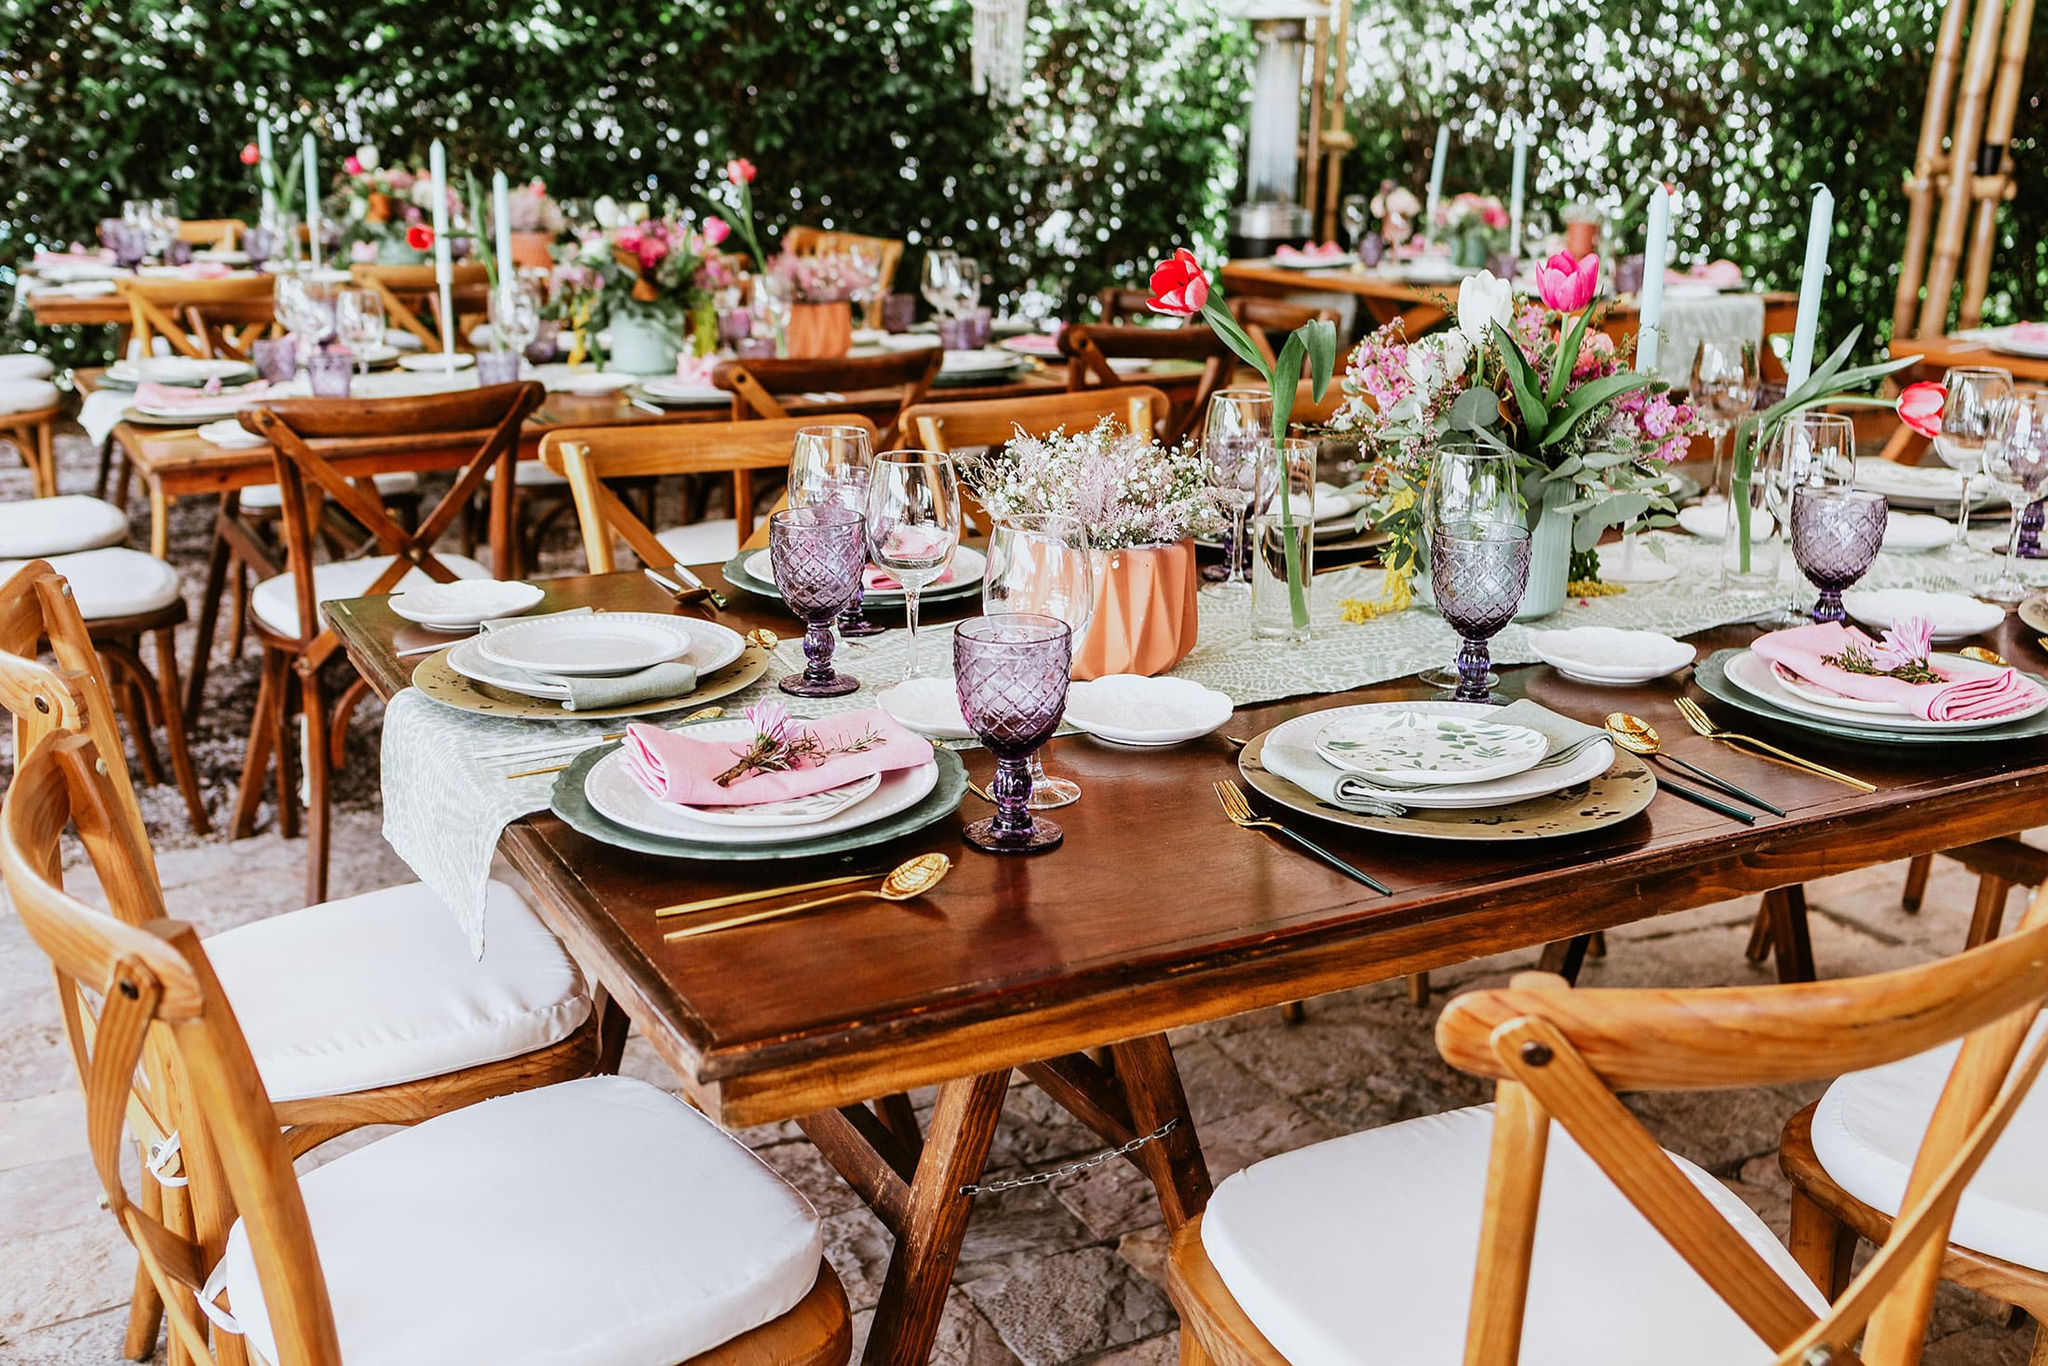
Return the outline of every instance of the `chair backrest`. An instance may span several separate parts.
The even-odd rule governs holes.
[[[1131,288],[1111,286],[1101,290],[1097,296],[1101,323],[1109,326],[1159,317],[1148,307],[1149,291]]]
[[[2020,1060],[2020,1050],[2048,992],[2048,892],[2042,892],[2013,935],[1931,964],[1862,978],[1772,987],[1576,990],[1547,974],[1522,974],[1502,989],[1473,992],[1452,1002],[1436,1026],[1439,1050],[1454,1066],[1497,1082],[1494,1146],[1464,1360],[1472,1366],[1510,1366],[1517,1358],[1550,1120],[1558,1122],[1639,1211],[1787,1366],[1823,1362],[1911,1366],[1919,1357],[1956,1202],[2048,1059],[2048,1036]],[[1883,1248],[1824,1315],[1816,1312],[1689,1180],[1617,1096],[1616,1092],[1706,1090],[1815,1081],[1892,1062],[1958,1038],[1966,1040],[1926,1131],[1897,1220]]]
[[[1073,392],[1093,387],[1120,387],[1128,382],[1109,365],[1110,359],[1199,360],[1203,367],[1197,389],[1187,408],[1170,418],[1163,436],[1170,443],[1180,441],[1206,411],[1209,398],[1228,380],[1236,359],[1220,336],[1207,326],[1163,327],[1088,324],[1066,326],[1059,335],[1059,349],[1068,361],[1068,389]]]
[[[323,499],[329,499],[370,534],[360,550],[394,557],[363,594],[387,593],[415,567],[441,583],[458,577],[434,555],[432,547],[457,521],[497,464],[493,495],[494,561],[505,563],[510,496],[523,420],[545,401],[545,387],[535,380],[510,384],[405,398],[379,399],[292,399],[249,407],[239,415],[242,425],[270,441],[281,495],[282,535],[297,602],[300,651],[317,663],[331,655],[340,643],[317,617],[313,551]],[[394,518],[374,488],[373,474],[447,466],[448,450],[473,450],[461,463],[454,484],[416,528],[409,531]]]
[[[762,358],[723,362],[714,371],[713,384],[733,393],[732,417],[736,421],[757,418],[779,419],[791,416],[780,399],[793,395],[828,393],[844,395],[850,403],[889,389],[899,390],[897,412],[880,429],[879,449],[892,447],[900,427],[900,413],[922,401],[943,364],[943,354],[938,347],[870,356],[817,359],[801,358]],[[828,420],[840,421],[837,413]]]
[[[734,476],[735,513],[742,541],[752,532],[751,471],[787,469],[797,431],[816,424],[806,419],[781,419],[713,424],[638,425],[552,430],[541,439],[540,456],[545,465],[568,478],[582,528],[589,572],[606,573],[616,569],[614,539],[624,539],[645,566],[663,570],[676,563],[674,557],[603,481],[613,479],[681,474],[730,473]],[[868,419],[857,415],[835,418],[833,423],[875,429]]]
[[[204,359],[228,352],[240,359],[246,355],[248,343],[273,325],[274,277],[259,275],[208,280],[135,277],[116,280],[116,287],[129,306],[132,331],[143,355],[149,355],[153,337],[161,335],[181,355]]]
[[[433,265],[412,265],[398,266],[361,263],[350,266],[350,275],[356,284],[376,290],[384,305],[388,323],[403,328],[421,341],[427,351],[439,352],[442,348],[439,330],[430,319],[438,308],[438,286]],[[451,293],[470,293],[488,287],[488,270],[480,263],[464,263],[451,268]],[[463,343],[458,328],[457,350]]]
[[[859,249],[873,253],[878,261],[877,298],[867,307],[867,326],[879,326],[879,299],[892,289],[906,243],[901,239],[877,237],[799,225],[789,228],[783,235],[783,247],[793,255],[820,255]]]
[[[1073,433],[1091,429],[1105,418],[1114,418],[1133,432],[1154,432],[1172,406],[1164,393],[1147,385],[1112,388],[1095,388],[1021,398],[921,404],[902,413],[902,438],[917,448],[952,453],[970,448],[1004,446],[1020,428],[1027,435],[1043,437],[1061,428]]]
[[[23,755],[0,810],[0,874],[28,931],[56,969],[85,1096],[89,1146],[107,1205],[139,1253],[142,1268],[161,1298],[174,1343],[193,1360],[214,1361],[197,1298],[238,1214],[245,1221],[270,1324],[278,1339],[281,1366],[336,1366],[340,1360],[337,1336],[308,1221],[283,1138],[247,1045],[191,926],[164,919],[160,894],[115,809],[119,803],[88,736],[60,728]],[[125,1126],[140,1123],[143,1132],[176,1133],[191,1227],[174,1229],[131,1196],[122,1174]],[[115,913],[97,911],[67,894],[58,881],[59,837],[68,826],[77,831]]]
[[[1276,361],[1278,348],[1269,334],[1278,334],[1284,347],[1286,336],[1311,321],[1328,321],[1334,326],[1341,326],[1341,315],[1332,308],[1297,303],[1282,299],[1256,296],[1231,296],[1227,302],[1229,312],[1247,332],[1270,366]]]
[[[244,221],[237,218],[179,220],[178,235],[180,240],[228,251],[235,250],[247,229]]]

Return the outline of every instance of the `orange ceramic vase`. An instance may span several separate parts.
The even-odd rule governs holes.
[[[787,355],[792,358],[829,359],[844,357],[849,353],[852,342],[852,308],[849,302],[832,303],[797,303],[792,305],[787,330]]]
[[[1194,541],[1094,552],[1095,606],[1091,621],[1072,663],[1072,678],[1086,681],[1121,672],[1152,676],[1170,669],[1192,651],[1196,642],[1198,573]]]

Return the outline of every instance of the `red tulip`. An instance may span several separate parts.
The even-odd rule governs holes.
[[[240,161],[246,166],[254,166],[262,159],[257,143],[252,142],[245,145],[241,150],[239,154]]]
[[[1590,304],[1597,291],[1599,261],[1596,253],[1589,253],[1582,258],[1574,258],[1569,252],[1560,251],[1537,268],[1538,292],[1545,306],[1562,313],[1576,312]]]
[[[727,180],[735,185],[751,185],[757,174],[754,164],[746,158],[737,158],[728,161],[725,173]]]
[[[361,176],[364,172],[364,167],[359,157],[353,154],[345,158],[343,165],[344,172],[351,176]]]
[[[431,248],[434,242],[434,234],[431,227],[423,223],[414,223],[406,229],[406,243],[412,250],[425,251]]]
[[[1209,281],[1191,251],[1182,247],[1169,259],[1156,266],[1150,280],[1152,296],[1148,301],[1148,308],[1157,313],[1190,318],[1202,310],[1210,291]]]
[[[1920,382],[1908,386],[1898,395],[1896,412],[1903,423],[1916,433],[1931,438],[1938,434],[1946,399],[1946,391],[1942,385],[1932,382]]]

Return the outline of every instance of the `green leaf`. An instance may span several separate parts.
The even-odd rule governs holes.
[[[1270,377],[1273,406],[1273,432],[1276,443],[1286,437],[1306,350],[1302,335],[1299,331],[1291,335],[1278,356]]]
[[[1322,401],[1334,372],[1336,353],[1336,336],[1334,324],[1326,319],[1315,319],[1298,331],[1296,335],[1306,334],[1313,398],[1318,404]]]
[[[1546,447],[1561,444],[1581,418],[1597,406],[1630,391],[1649,387],[1655,382],[1651,376],[1632,373],[1626,373],[1602,377],[1588,382],[1573,392],[1558,411],[1542,442]]]
[[[1454,401],[1448,416],[1449,425],[1458,430],[1477,432],[1490,427],[1499,419],[1499,397],[1485,387],[1464,390]]]
[[[1219,294],[1212,294],[1201,310],[1201,315],[1232,351],[1272,385],[1276,374],[1249,335],[1228,311]],[[1295,373],[1300,373],[1298,360]]]
[[[1492,325],[1523,424],[1532,439],[1542,441],[1550,426],[1550,415],[1547,407],[1540,402],[1538,377],[1521,352],[1517,341],[1496,321]]]
[[[1562,398],[1578,358],[1592,310],[1588,307],[1580,313],[1562,339],[1551,381],[1545,396],[1546,406],[1555,408]]]

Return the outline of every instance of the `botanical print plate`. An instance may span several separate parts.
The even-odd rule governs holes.
[[[814,825],[827,820],[874,793],[882,781],[882,774],[872,774],[841,787],[782,801],[730,806],[704,806],[679,804],[677,809],[706,824],[738,827],[771,828]]]
[[[1617,753],[1609,769],[1587,782],[1513,804],[1470,810],[1414,810],[1397,817],[1361,815],[1321,801],[1294,784],[1267,771],[1259,759],[1268,735],[1254,737],[1239,755],[1239,770],[1249,785],[1275,803],[1331,823],[1388,834],[1457,841],[1495,841],[1555,838],[1587,833],[1631,819],[1648,807],[1657,790],[1656,780],[1640,757]]]
[[[1533,768],[1547,754],[1548,740],[1532,729],[1474,718],[1449,716],[1404,709],[1355,713],[1331,721],[1317,733],[1312,746],[1327,762],[1375,781],[1449,783],[1474,783],[1507,776]]]
[[[539,698],[466,676],[451,665],[451,655],[466,642],[426,657],[415,666],[411,684],[432,700],[454,709],[481,715],[546,721],[573,722],[651,716],[717,701],[752,686],[768,669],[772,657],[760,648],[743,645],[739,657],[709,672],[700,668],[697,687],[686,695],[599,709],[567,710],[560,700]]]
[[[920,595],[921,601],[932,601],[942,597],[955,596],[975,590],[985,574],[986,560],[981,551],[961,545],[956,548],[950,567],[950,576],[927,586]],[[752,591],[763,591],[772,596],[781,596],[775,588],[771,553],[765,549],[736,556],[747,581],[734,584]],[[870,564],[865,575],[867,603],[896,603],[903,599],[901,586],[879,587],[876,579],[885,572]],[[731,566],[729,562],[726,574],[731,581]]]
[[[1603,739],[1555,765],[1541,763],[1519,773],[1478,783],[1462,783],[1439,787],[1374,789],[1368,793],[1417,812],[1427,810],[1473,810],[1517,804],[1586,782],[1607,771],[1616,756],[1611,742]],[[1281,723],[1264,734],[1267,742],[1297,753],[1297,762],[1320,764],[1324,762],[1312,747],[1317,729],[1329,722],[1327,713],[1311,713]],[[1450,715],[1480,712],[1479,705],[1450,702],[1398,704]]]
[[[640,614],[608,614],[565,614],[505,625],[478,639],[480,651],[490,662],[531,673],[581,676],[611,676],[634,672],[684,656],[689,646],[689,634],[660,619],[634,619]]]

